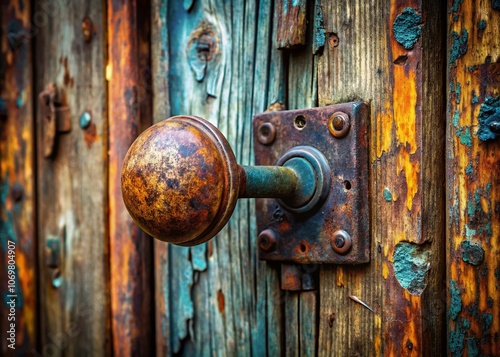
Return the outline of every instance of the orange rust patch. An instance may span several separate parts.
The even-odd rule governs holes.
[[[93,143],[97,140],[98,136],[97,133],[97,129],[95,123],[91,123],[89,127],[84,131],[84,139],[88,148],[90,149]]]
[[[225,298],[223,292],[220,290],[218,290],[217,298],[218,302],[218,307],[221,314],[223,314],[225,310]]]

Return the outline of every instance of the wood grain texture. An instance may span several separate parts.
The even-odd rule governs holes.
[[[498,355],[500,348],[500,240],[500,144],[498,139],[483,141],[482,122],[500,110],[500,4],[496,1],[465,1],[448,2],[447,133],[446,163],[447,173],[447,256],[449,267],[447,271],[448,301],[448,354],[452,356]]]
[[[266,110],[272,103],[284,101],[284,71],[281,55],[273,46],[273,4],[267,1],[224,4],[213,1],[195,1],[187,8],[178,2],[157,1],[153,7],[153,37],[163,40],[153,44],[153,50],[159,57],[153,56],[154,100],[154,116],[157,121],[174,114],[192,114],[206,118],[219,127],[229,140],[240,164],[248,164],[253,161],[251,123],[253,114]],[[258,262],[256,252],[256,232],[253,201],[241,199],[230,222],[222,232],[210,242],[199,247],[183,248],[155,243],[157,307],[157,347],[170,354],[195,355],[266,355],[267,351],[273,355],[281,355],[283,346],[282,315],[283,297],[279,289],[279,273],[264,262]]]
[[[276,35],[276,47],[279,49],[287,49],[306,44],[307,20],[307,0],[276,0],[274,13],[278,28]]]
[[[416,1],[320,1],[326,40],[323,54],[318,61],[318,94],[320,106],[355,100],[371,102],[371,174],[365,178],[371,182],[370,206],[372,211],[371,261],[368,265],[356,267],[324,267],[320,273],[319,332],[319,355],[441,355],[444,338],[442,331],[445,296],[440,294],[444,274],[443,243],[444,226],[443,201],[444,194],[442,160],[444,152],[443,127],[443,71],[444,57],[442,31],[444,9],[436,3]],[[374,313],[350,299],[348,295],[354,295],[374,309]]]
[[[131,1],[109,1],[107,11],[108,49],[109,59],[107,71],[108,90],[109,140],[109,223],[110,245],[110,278],[113,348],[113,352],[117,355],[129,356],[138,354],[149,355],[154,352],[153,329],[153,306],[152,241],[135,224],[125,208],[120,190],[121,170],[124,157],[129,147],[138,134],[141,127],[150,124],[151,113],[149,95],[151,89],[148,85],[149,48],[148,44],[150,19],[148,5]]]
[[[0,327],[2,337],[0,355],[20,355],[27,354],[37,346],[38,310],[37,279],[35,204],[34,155],[33,84],[31,65],[32,61],[31,40],[27,35],[31,32],[31,7],[29,3],[22,6],[16,1],[3,1],[0,5],[0,247],[0,291],[3,303],[0,308]],[[15,263],[15,280],[9,284],[8,265]],[[15,255],[9,263],[8,251],[13,244]],[[7,339],[11,330],[15,332],[15,342]],[[10,304],[10,295],[15,296],[13,310]]]
[[[63,105],[67,105],[70,111],[72,128],[70,132],[59,136],[53,157],[45,158],[43,154],[43,120],[37,115],[37,129],[39,266],[41,297],[41,346],[38,353],[45,355],[105,355],[110,353],[108,278],[107,199],[107,163],[108,133],[106,116],[105,45],[106,41],[105,8],[101,1],[70,1],[64,2],[39,2],[33,11],[33,24],[37,27],[35,32],[36,54],[36,93],[42,91],[48,83],[55,83],[63,92]],[[61,245],[59,273],[45,265],[46,244],[50,237],[58,240]],[[91,20],[92,39],[89,43],[85,41],[81,25],[85,16]],[[86,111],[91,114],[92,120],[89,128],[83,129],[79,126],[80,115]]]

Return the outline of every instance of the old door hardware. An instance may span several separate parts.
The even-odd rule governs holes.
[[[327,263],[346,264],[364,263],[369,261],[369,227],[368,186],[367,105],[363,103],[349,103],[319,108],[258,114],[254,119],[256,166],[239,166],[230,145],[220,131],[204,119],[192,116],[177,116],[158,123],[144,131],[131,146],[125,158],[122,171],[122,191],[125,204],[131,215],[141,228],[158,239],[179,245],[190,246],[206,242],[218,233],[228,221],[239,198],[256,197],[259,253],[260,259],[307,264]]]
[[[369,197],[368,152],[367,129],[369,108],[365,103],[355,102],[324,107],[300,110],[269,112],[262,113],[255,116],[253,126],[255,133],[264,125],[274,126],[275,138],[271,144],[263,144],[258,137],[254,139],[255,165],[267,165],[282,164],[282,158],[287,156],[288,152],[299,146],[313,147],[322,154],[329,181],[327,195],[317,208],[303,213],[291,210],[282,199],[258,198],[256,204],[259,250],[259,259],[306,264],[357,264],[369,262],[369,204],[365,200]],[[271,236],[275,238],[271,249],[263,249],[261,243]]]
[[[39,94],[39,101],[40,111],[42,118],[44,154],[46,158],[53,156],[55,152],[55,146],[57,142],[57,134],[67,133],[71,131],[71,118],[68,106],[63,104],[64,100],[62,92],[55,84],[51,83]]]

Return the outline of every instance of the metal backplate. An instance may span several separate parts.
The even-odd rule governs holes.
[[[326,158],[330,171],[330,189],[327,197],[321,207],[305,213],[294,213],[288,210],[275,199],[256,199],[257,223],[259,233],[265,230],[267,234],[261,234],[259,238],[259,258],[263,260],[296,262],[305,264],[318,263],[349,264],[367,263],[369,259],[370,234],[368,152],[367,129],[369,108],[366,103],[354,102],[318,108],[299,110],[268,112],[256,115],[253,122],[256,165],[276,165],[281,157],[291,148],[299,146],[310,146],[320,151]],[[270,126],[273,130],[271,141],[267,136]]]

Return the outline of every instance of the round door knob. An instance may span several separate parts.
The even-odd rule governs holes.
[[[239,197],[259,197],[280,198],[283,206],[290,211],[299,213],[315,208],[323,202],[329,191],[329,168],[322,154],[311,147],[295,147],[280,159],[277,166],[239,166],[229,144],[221,132],[206,120],[193,116],[176,116],[155,124],[143,132],[131,146],[124,160],[121,179],[123,200],[131,216],[144,231],[157,239],[179,245],[189,246],[206,242],[218,233],[228,221]]]

